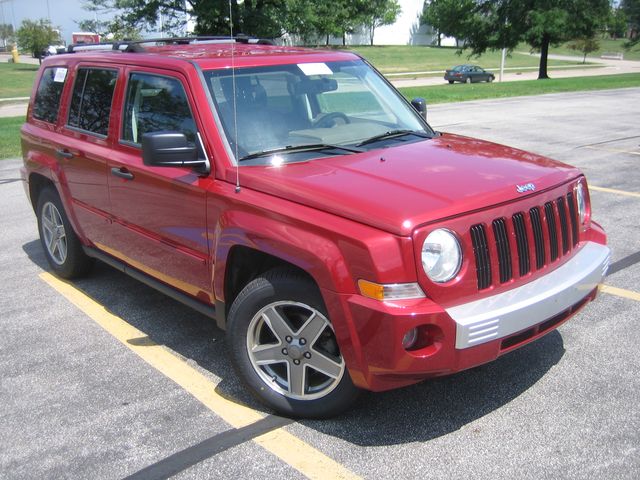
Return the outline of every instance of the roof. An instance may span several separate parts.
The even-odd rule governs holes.
[[[209,37],[198,37],[200,38],[147,40],[139,42],[121,42],[94,44],[86,44],[70,47],[69,51],[81,55],[85,58],[98,59],[113,61],[120,57],[125,62],[129,62],[136,58],[148,60],[158,56],[198,63],[203,68],[219,68],[229,66],[232,57],[236,66],[257,66],[290,63],[302,63],[350,60],[360,58],[354,53],[342,51],[271,45],[263,43],[239,41],[228,38],[224,39]]]

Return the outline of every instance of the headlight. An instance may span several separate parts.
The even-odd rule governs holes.
[[[423,267],[425,272],[432,281],[439,283],[443,283],[448,281],[455,277],[461,267],[462,259],[462,254],[459,242],[453,233],[444,229],[438,229],[431,232],[425,240],[422,247],[421,258]]]
[[[585,224],[587,217],[587,207],[585,186],[583,181],[580,181],[576,186],[575,192],[576,194],[576,200],[580,224]]]

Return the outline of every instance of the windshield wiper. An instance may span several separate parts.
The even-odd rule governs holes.
[[[362,153],[363,150],[353,147],[349,147],[338,145],[319,143],[317,144],[306,144],[293,146],[289,146],[255,152],[240,158],[241,161],[257,158],[279,153],[292,153],[310,151],[333,150],[340,150],[352,153]]]
[[[424,138],[431,138],[431,136],[425,132],[407,129],[400,129],[396,130],[391,130],[381,134],[372,137],[361,142],[355,145],[358,147],[366,145],[381,140],[390,139],[400,137],[407,135],[413,135]]]

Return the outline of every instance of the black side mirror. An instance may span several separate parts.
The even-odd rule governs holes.
[[[179,167],[184,166],[199,169],[205,168],[207,164],[206,160],[198,158],[198,148],[194,145],[189,144],[186,137],[183,133],[175,132],[151,132],[142,135],[142,155],[144,164],[150,166],[162,166]]]
[[[415,98],[411,100],[411,104],[420,114],[425,120],[426,122],[427,118],[427,104],[425,99],[423,98]]]

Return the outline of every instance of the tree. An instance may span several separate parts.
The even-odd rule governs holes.
[[[13,25],[9,24],[0,24],[0,38],[2,41],[2,46],[6,48],[7,44],[12,42],[14,38],[14,32]]]
[[[362,26],[362,18],[368,4],[368,0],[336,0],[337,2],[335,10],[336,19],[335,20],[336,26],[339,33],[342,37],[342,46],[346,45],[346,35],[353,33],[360,27]]]
[[[625,14],[627,18],[630,31],[630,39],[625,46],[628,48],[639,43],[640,41],[640,0],[622,0],[620,7]]]
[[[370,0],[363,9],[360,16],[362,23],[369,32],[370,44],[373,45],[374,39],[375,29],[381,26],[393,24],[401,12],[401,8],[397,1],[398,0]]]
[[[548,79],[547,64],[549,47],[572,39],[592,37],[605,22],[609,11],[609,0],[473,0],[471,7],[467,9],[466,3],[460,2],[457,10],[458,22],[453,25],[466,41],[465,47],[469,47],[474,55],[479,55],[488,50],[496,50],[505,48],[511,51],[523,41],[529,44],[532,49],[540,52],[540,59],[538,79]]]
[[[586,63],[586,58],[587,54],[597,51],[600,47],[599,43],[595,37],[590,37],[588,38],[582,38],[575,40],[568,44],[568,48],[578,51],[584,54],[582,64]]]
[[[199,35],[229,35],[231,31],[230,24],[232,24],[234,34],[242,33],[260,37],[274,38],[282,35],[284,19],[287,12],[287,0],[138,0],[88,0],[84,7],[90,11],[115,13],[115,19],[122,27],[133,28],[138,31],[154,31],[158,26],[160,17],[162,17],[163,31],[172,34],[183,34],[187,16],[192,16],[196,20],[195,33]]]
[[[619,8],[612,8],[610,14],[608,22],[608,32],[611,37],[615,39],[624,37],[626,33],[627,29],[627,18],[626,14],[623,9],[618,7]]]
[[[140,31],[136,28],[125,24],[117,18],[109,21],[91,20],[83,20],[77,22],[79,29],[86,32],[98,33],[101,38],[112,40],[138,40],[142,38]]]
[[[54,29],[49,20],[41,19],[37,21],[24,20],[16,33],[16,37],[20,48],[29,51],[34,57],[41,58],[44,51],[48,46],[60,43],[59,29]]]
[[[456,42],[465,36],[465,30],[464,19],[461,18],[461,12],[470,11],[474,8],[475,4],[474,0],[432,0],[424,5],[423,13],[421,17],[421,23],[430,25],[436,30],[438,46],[441,46],[441,36],[443,35],[456,38]]]

